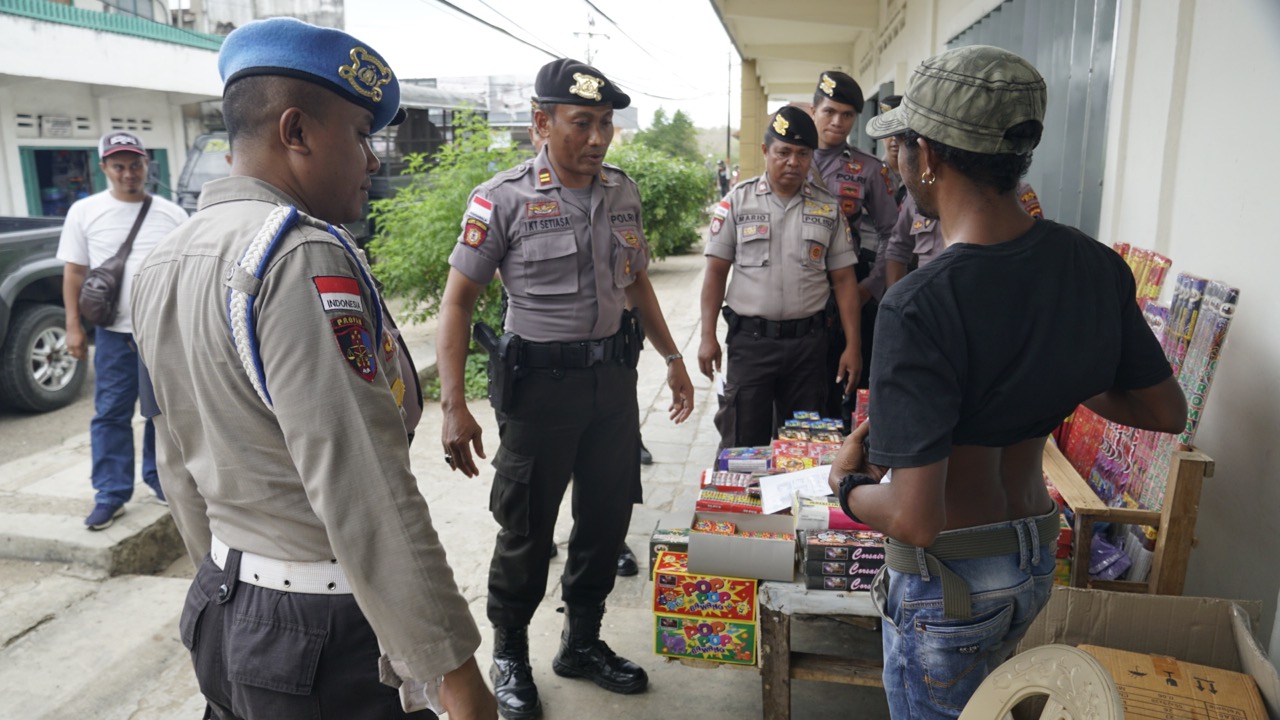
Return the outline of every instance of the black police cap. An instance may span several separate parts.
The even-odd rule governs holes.
[[[536,101],[540,103],[553,103],[592,106],[611,105],[614,110],[628,107],[631,100],[629,96],[622,92],[597,69],[587,64],[573,59],[561,58],[548,63],[539,70],[535,80]]]
[[[861,88],[853,78],[845,73],[834,69],[821,73],[816,92],[834,101],[852,106],[857,113],[861,113],[864,106],[864,98]]]
[[[781,141],[804,146],[816,150],[819,144],[816,126],[811,116],[804,109],[789,105],[777,111],[770,120],[767,131],[767,135]]]
[[[902,101],[902,95],[890,95],[880,100],[880,112],[883,113],[898,107]]]

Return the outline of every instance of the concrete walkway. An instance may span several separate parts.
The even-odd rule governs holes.
[[[202,705],[186,653],[177,638],[177,622],[191,568],[182,553],[164,507],[156,505],[141,482],[126,515],[107,532],[87,533],[80,522],[92,505],[88,488],[88,433],[61,446],[0,467],[0,615],[0,720],[79,717],[143,720],[199,717]],[[554,559],[547,597],[530,626],[531,655],[547,718],[656,718],[689,716],[750,719],[761,717],[760,680],[755,668],[694,668],[653,655],[653,619],[645,556],[649,534],[660,518],[687,519],[693,511],[698,475],[710,462],[718,441],[712,422],[716,399],[696,368],[702,257],[695,253],[655,263],[649,271],[665,315],[698,391],[693,417],[678,427],[667,418],[666,367],[657,352],[647,351],[640,361],[638,394],[643,437],[656,462],[643,470],[645,503],[636,507],[627,540],[643,561],[638,577],[620,578],[610,599],[602,635],[617,652],[640,663],[650,672],[650,690],[637,696],[616,696],[584,681],[561,679],[550,670],[562,625],[558,581],[565,553]],[[485,617],[486,577],[497,527],[487,508],[492,467],[483,463],[480,477],[468,479],[447,469],[439,441],[442,416],[438,404],[428,403],[410,458],[458,582],[485,637],[477,657],[487,672],[493,639]],[[888,717],[880,689],[793,682],[793,718]],[[795,644],[817,652],[877,652],[879,635],[831,621],[796,622]],[[420,368],[434,365],[434,321],[405,325],[405,336]],[[490,459],[498,446],[497,424],[485,400],[472,402]],[[572,526],[567,495],[555,537],[563,550]]]

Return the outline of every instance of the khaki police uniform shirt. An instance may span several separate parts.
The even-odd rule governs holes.
[[[606,338],[618,332],[625,303],[625,290],[648,265],[649,251],[642,228],[640,196],[634,182],[619,169],[607,164],[590,188],[589,212],[577,207],[588,203],[573,196],[571,189],[562,187],[544,149],[537,157],[499,174],[473,190],[462,224],[462,231],[448,262],[475,283],[488,284],[498,269],[508,295],[507,330],[535,342],[566,342]]]
[[[282,236],[269,257],[253,306],[259,352],[272,408],[257,395],[236,351],[228,323],[228,284],[253,288],[253,275],[236,267],[271,211],[292,201],[269,184],[248,177],[230,177],[205,184],[198,213],[173,233],[147,258],[134,283],[135,337],[150,373],[162,415],[155,418],[158,461],[170,507],[192,558],[198,565],[209,549],[211,533],[233,548],[281,560],[304,561],[338,560],[387,657],[410,671],[413,680],[430,681],[461,665],[479,647],[479,632],[459,591],[410,466],[402,403],[404,387],[389,326],[375,339],[379,309],[364,278],[368,267],[316,221],[306,218]]]
[[[784,200],[773,193],[767,175],[738,184],[719,204],[713,215],[709,240],[704,254],[731,261],[733,265],[725,300],[727,305],[740,315],[778,321],[809,317],[824,309],[830,292],[828,272],[854,266],[858,260],[850,231],[834,197],[823,187],[807,180],[795,197]]]
[[[885,253],[899,213],[898,205],[893,197],[894,190],[892,178],[887,167],[879,158],[844,143],[841,147],[814,152],[812,171],[839,201],[842,213],[855,231],[855,242],[862,247],[868,246],[856,234],[857,221],[864,212],[869,216],[877,235],[875,246],[876,261],[863,285],[877,298],[882,297],[885,287]]]

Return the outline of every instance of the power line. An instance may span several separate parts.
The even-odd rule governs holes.
[[[563,56],[537,45],[515,35],[506,29],[481,18],[447,0],[420,0],[421,2],[429,4],[433,2],[443,5],[468,18],[486,26],[541,53],[545,54],[553,58],[557,58]]]
[[[526,33],[542,44],[550,48],[557,53],[558,57],[567,57],[564,53],[531,31],[524,27],[519,23],[513,20],[492,6],[485,0],[477,0],[482,5],[512,25]]]

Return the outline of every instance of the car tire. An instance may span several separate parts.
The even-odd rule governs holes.
[[[37,412],[46,412],[66,406],[78,398],[88,372],[87,366],[70,355],[66,348],[65,313],[63,307],[47,304],[25,304],[15,307],[8,334],[0,351],[0,403],[15,409]]]

